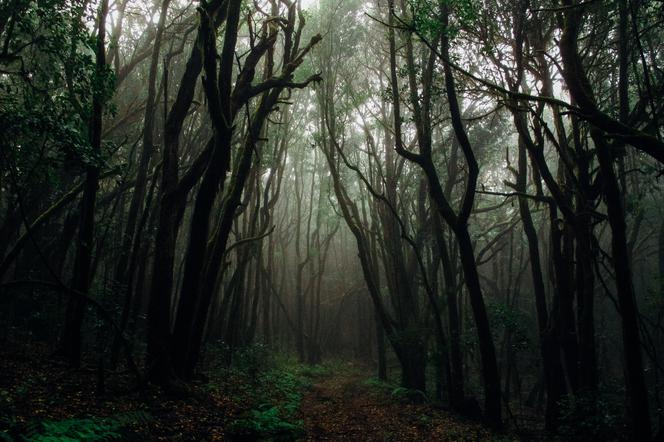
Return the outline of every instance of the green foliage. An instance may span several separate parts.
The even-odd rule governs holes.
[[[74,441],[122,441],[131,439],[131,432],[127,431],[128,426],[147,422],[150,418],[149,414],[143,411],[138,411],[105,418],[98,417],[78,419],[72,419],[57,421],[46,420],[42,421],[34,421],[27,424],[17,436],[15,440],[29,442],[52,442],[59,441],[63,442]]]
[[[381,380],[375,377],[373,377],[364,381],[364,385],[382,391],[391,391],[397,387],[397,385],[391,382]]]
[[[10,392],[4,389],[0,390],[0,428],[4,429],[0,433],[0,441],[11,441],[13,440],[5,429],[15,428],[16,424],[15,416],[14,414],[15,402]]]
[[[524,312],[518,309],[499,303],[489,302],[488,308],[492,324],[495,324],[493,331],[495,335],[499,335],[506,331],[511,333],[511,345],[516,351],[528,349],[531,345],[531,341],[529,336],[528,331],[534,329],[534,325],[531,318]]]
[[[224,342],[219,341],[207,349],[208,358],[211,362],[210,370],[221,373],[225,376],[229,374],[255,380],[258,373],[267,371],[275,367],[276,363],[274,359],[274,355],[270,352],[268,347],[259,343],[240,348],[233,348]]]
[[[387,381],[383,381],[377,378],[373,377],[364,381],[364,385],[369,387],[383,394],[388,394],[392,399],[403,402],[427,402],[428,398],[424,392],[420,390],[405,388],[393,382]]]
[[[233,438],[252,440],[294,440],[303,434],[303,422],[297,417],[304,390],[312,384],[312,379],[328,374],[328,367],[319,365],[305,366],[283,357],[272,354],[264,345],[257,344],[233,352],[232,365],[218,369],[209,387],[213,389],[224,389],[235,401],[246,405],[246,411],[229,426],[229,433]],[[228,348],[221,345],[214,350],[219,353],[212,358],[227,356]],[[222,384],[229,378],[233,379],[232,384]]]
[[[441,2],[428,0],[410,0],[409,3],[412,15],[412,25],[419,34],[430,42],[434,42],[442,33],[446,33],[448,37],[453,38],[457,35],[461,27],[471,25],[476,21],[478,16],[476,7],[473,0],[444,0],[442,4],[447,5],[450,13],[450,19],[447,28],[443,28],[440,18],[440,6]]]
[[[28,427],[26,432],[22,439],[26,441],[42,442],[49,441],[76,441],[81,440],[92,441],[119,440],[121,436],[116,430],[116,426],[111,423],[90,419],[71,419],[73,420],[55,421],[54,422],[46,421],[37,423]]]
[[[619,393],[622,389],[616,384],[613,389],[605,388],[595,395],[584,393],[568,396],[560,402],[561,415],[558,440],[565,441],[602,440],[608,441],[621,440],[621,435],[626,435],[624,418],[623,401],[624,396]]]
[[[233,367],[239,370],[244,371],[257,372],[267,370],[275,365],[268,347],[262,344],[258,343],[234,352],[233,357]]]
[[[328,367],[323,365],[318,364],[316,365],[308,365],[304,366],[299,369],[299,375],[308,378],[316,378],[321,377],[327,375],[330,371]]]
[[[238,420],[233,423],[230,429],[232,433],[241,434],[253,438],[258,438],[272,440],[292,440],[302,435],[304,430],[302,420],[297,420],[293,423],[286,420],[281,417],[279,408],[268,404],[263,404],[259,409],[251,410],[249,416]]]
[[[11,4],[13,11],[4,33],[0,33],[8,54],[0,60],[0,68],[4,74],[0,78],[0,146],[10,167],[16,172],[17,186],[22,187],[59,187],[59,171],[64,167],[74,171],[92,163],[101,164],[103,159],[92,152],[89,141],[88,124],[92,110],[92,96],[99,96],[105,102],[110,101],[114,90],[115,77],[110,67],[98,71],[95,62],[96,37],[88,24],[96,19],[96,8],[87,3],[64,0],[14,0]]]
[[[402,401],[413,402],[424,402],[428,401],[426,394],[420,390],[407,388],[399,386],[393,389],[391,393],[392,398]]]
[[[258,404],[230,426],[230,433],[243,437],[279,440],[291,440],[302,431],[302,421],[295,419],[302,396],[302,391],[309,383],[297,374],[297,366],[287,366],[263,372],[257,377],[252,389],[243,393],[245,401],[249,400]]]
[[[304,379],[298,375],[296,369],[290,368],[283,370],[273,370],[265,374],[263,381],[268,385],[272,386],[274,397],[280,404],[280,408],[289,416],[294,415],[297,411],[300,402],[302,398],[302,390],[311,385],[311,381]]]
[[[438,7],[436,2],[425,1],[421,0],[413,0],[408,3],[410,3],[412,14],[413,26],[417,31],[421,35],[429,41],[435,41],[442,31],[442,26],[437,12]]]

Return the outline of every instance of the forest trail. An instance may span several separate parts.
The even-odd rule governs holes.
[[[132,380],[128,374],[112,374],[112,386],[124,388],[124,394],[110,393],[102,398],[95,394],[96,371],[84,368],[74,371],[48,358],[44,349],[21,354],[0,347],[0,440],[37,440],[37,436],[54,440],[102,440],[190,442],[195,441],[489,441],[497,439],[486,428],[440,409],[429,403],[414,403],[403,396],[406,390],[371,378],[368,369],[347,361],[315,366],[284,364],[257,373],[240,370],[219,371],[208,382],[191,384],[193,396],[173,398],[152,385],[142,392],[131,391]],[[503,435],[501,441],[513,440]]]
[[[305,440],[310,441],[478,441],[492,440],[492,435],[480,425],[463,420],[429,404],[416,404],[406,400],[397,398],[402,389],[395,389],[373,381],[367,381],[366,374],[351,370],[347,371],[343,370],[317,379],[303,397],[300,409],[305,431]]]

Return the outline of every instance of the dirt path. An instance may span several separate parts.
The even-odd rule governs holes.
[[[394,397],[387,391],[366,383],[366,377],[355,371],[349,371],[329,375],[315,380],[314,385],[305,395],[301,404],[301,414],[306,432],[305,441],[480,441],[491,440],[490,434],[481,426],[463,421],[443,411],[426,404],[412,404]]]

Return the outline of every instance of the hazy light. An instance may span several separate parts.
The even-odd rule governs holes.
[[[318,4],[319,2],[319,0],[301,0],[301,5],[302,9],[311,9],[315,8]]]

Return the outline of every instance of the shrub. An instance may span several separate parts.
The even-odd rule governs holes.
[[[584,393],[568,396],[560,402],[561,416],[558,437],[560,441],[578,441],[591,440],[618,441],[624,439],[625,429],[624,413],[622,407],[623,401],[614,394],[606,391],[601,391],[594,395]]]
[[[428,399],[426,395],[423,391],[415,389],[411,389],[403,387],[395,387],[391,392],[391,396],[396,399],[401,401],[408,402],[422,403],[427,402]]]

